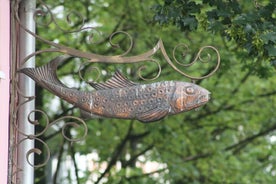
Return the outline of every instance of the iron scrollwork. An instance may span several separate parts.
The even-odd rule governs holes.
[[[24,25],[20,24],[20,19],[18,15],[19,14],[15,14],[16,19],[22,28],[31,35],[35,37],[36,39],[41,41],[52,47],[52,48],[37,51],[25,58],[24,61],[25,62],[32,57],[38,54],[49,52],[56,52],[69,55],[80,58],[88,59],[88,62],[95,63],[120,64],[143,62],[147,61],[154,62],[158,65],[159,70],[158,75],[154,79],[158,78],[161,72],[161,67],[158,61],[154,60],[152,57],[160,51],[163,56],[165,60],[171,67],[182,75],[190,79],[194,80],[198,80],[207,78],[211,76],[218,70],[220,63],[220,56],[219,52],[215,47],[211,46],[205,46],[201,47],[197,53],[195,58],[187,64],[183,64],[175,57],[176,53],[176,49],[181,46],[185,46],[185,50],[190,50],[186,44],[179,44],[174,48],[173,53],[173,62],[169,57],[165,48],[162,40],[160,39],[154,47],[148,51],[144,53],[138,55],[132,56],[126,56],[131,50],[133,46],[133,39],[127,32],[123,31],[118,31],[111,34],[108,39],[110,45],[116,47],[121,47],[117,44],[113,43],[113,38],[120,34],[125,35],[129,40],[129,46],[125,52],[121,54],[112,56],[101,55],[89,52],[79,50],[47,40],[40,36],[34,33],[27,29]],[[183,67],[189,67],[193,66],[197,62],[208,63],[212,61],[211,55],[207,50],[214,52],[216,57],[216,62],[213,69],[207,74],[203,76],[192,76],[184,72],[180,69],[173,63],[175,63]],[[95,31],[100,34],[96,28],[90,27],[84,27],[85,25],[83,21],[84,18],[79,14],[75,12],[80,19],[81,24],[79,28],[74,30],[66,30],[60,27],[57,22],[53,14],[48,6],[44,2],[40,1],[43,6],[46,10],[46,12],[38,9],[36,15],[45,16],[48,14],[50,15],[50,19],[47,23],[42,25],[48,25],[52,23],[59,29],[65,33],[71,33],[80,32],[86,30],[91,30]],[[66,17],[67,22],[70,23],[70,16],[74,12],[70,12]],[[207,59],[203,59],[202,53],[207,51]],[[18,12],[18,3],[15,8],[15,12]],[[187,51],[182,52],[182,54],[185,58]],[[104,39],[94,43],[106,41],[106,39]],[[93,32],[89,38],[93,36]]]
[[[114,38],[119,35],[126,36],[129,41],[129,45],[125,52],[121,54],[110,56],[97,54],[76,49],[50,41],[31,31],[22,24],[18,14],[19,2],[18,0],[14,7],[15,17],[21,28],[40,41],[50,46],[50,48],[42,50],[39,50],[26,57],[22,63],[26,62],[32,57],[43,53],[54,52],[72,56],[73,57],[86,59],[88,62],[92,63],[121,64],[147,62],[153,63],[157,65],[158,70],[157,75],[150,79],[151,80],[156,80],[161,74],[162,68],[159,61],[153,58],[157,53],[161,53],[165,61],[176,71],[180,74],[194,81],[197,80],[205,79],[211,76],[218,70],[220,63],[220,55],[218,50],[212,46],[207,46],[201,47],[194,57],[186,64],[181,62],[177,57],[179,49],[183,49],[182,54],[180,54],[184,60],[189,50],[188,46],[184,44],[177,45],[173,50],[173,59],[170,58],[165,48],[162,40],[160,39],[153,48],[141,54],[133,56],[128,56],[133,46],[133,38],[126,32],[122,31],[118,31],[111,34],[108,39],[103,39],[98,41],[94,41],[94,43],[98,43],[108,41],[112,47],[119,47],[119,45],[113,42]],[[26,137],[13,146],[15,150],[19,143],[29,140],[35,140],[41,142],[44,146],[47,154],[45,161],[36,165],[30,162],[27,158],[32,154],[41,154],[42,150],[35,148],[29,150],[26,156],[29,164],[35,167],[42,167],[47,163],[50,157],[50,150],[47,144],[39,138],[42,135],[51,127],[60,122],[64,122],[61,131],[64,138],[70,142],[76,142],[84,139],[87,134],[87,124],[80,118],[72,116],[65,116],[51,122],[48,117],[46,112],[36,109],[29,113],[28,121],[35,126],[39,125],[38,120],[32,120],[30,114],[35,113],[40,113],[46,121],[46,124],[41,132],[39,132],[34,135],[28,135],[21,131],[15,123],[14,126],[17,132]],[[38,25],[42,25],[46,26],[52,23],[59,29],[65,33],[75,33],[83,31],[92,30],[96,31],[97,35],[101,33],[92,27],[85,27],[82,16],[76,12],[72,12],[67,15],[66,18],[68,24],[72,24],[70,17],[74,14],[79,18],[80,25],[77,29],[68,31],[60,27],[50,9],[43,1],[39,1],[44,10],[37,10],[34,19]],[[202,76],[191,76],[178,67],[188,68],[199,62],[203,64],[210,63],[213,59],[212,55],[215,55],[215,61],[214,68]],[[66,135],[65,130],[68,126],[75,127],[83,127],[83,135],[78,138],[71,138]],[[35,98],[34,96],[29,97],[21,96],[27,100],[21,104],[18,104],[14,114],[14,119],[16,119],[16,115],[19,108],[21,108],[23,104],[27,103]],[[154,115],[147,114],[139,119],[144,122],[160,119]],[[37,16],[44,17],[48,16],[48,20],[44,23],[39,22]],[[141,67],[138,71],[139,77],[144,80],[148,80],[148,79],[142,76],[141,72],[145,67]],[[165,111],[152,111],[151,114],[165,115]],[[175,84],[166,82],[165,84],[176,88]],[[186,93],[193,93],[186,86],[182,87],[187,89]],[[85,80],[81,73],[79,69],[79,77],[83,80]],[[90,34],[89,40],[93,39],[94,35]],[[144,89],[150,90],[153,86],[149,86]],[[176,109],[181,108],[179,104],[176,104]],[[92,70],[96,70],[101,71],[93,66]],[[160,83],[160,86],[157,85],[159,90],[163,84]],[[20,96],[20,89],[17,89],[19,94]],[[118,73],[119,78],[123,78]],[[69,122],[65,123],[68,118]],[[22,69],[21,65],[18,69]],[[205,54],[205,59],[203,55],[203,54]]]

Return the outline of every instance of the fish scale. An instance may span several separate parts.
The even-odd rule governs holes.
[[[162,88],[162,91],[166,91],[167,86],[161,87],[161,85],[155,85],[154,87],[151,85],[135,85],[137,86],[132,86],[128,88],[115,88],[111,90],[100,90],[95,93],[93,99],[94,103],[94,108],[96,108],[96,111],[102,111],[102,114],[107,115],[112,117],[116,116],[120,118],[139,118],[139,114],[158,108],[167,110],[169,107],[168,99],[172,96],[172,93],[162,93],[157,96],[158,91],[156,90]],[[108,96],[110,101],[103,100]],[[132,93],[137,90],[137,93]]]
[[[77,107],[81,109],[83,113],[87,114],[91,117],[130,119],[136,119],[144,123],[156,121],[162,119],[168,115],[178,114],[178,113],[198,108],[208,102],[210,98],[210,92],[207,90],[195,84],[186,82],[176,81],[164,81],[147,84],[136,83],[127,79],[118,70],[108,81],[100,83],[90,82],[89,83],[95,90],[91,92],[86,92],[67,87],[58,79],[56,74],[57,66],[66,60],[68,60],[71,56],[59,56],[51,61],[47,64],[36,68],[24,68],[19,71],[29,76],[44,88]]]

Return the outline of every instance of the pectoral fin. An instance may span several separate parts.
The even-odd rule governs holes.
[[[160,109],[156,108],[158,109],[153,109],[143,113],[137,115],[137,120],[138,120],[145,123],[156,121],[157,121],[164,118],[164,117],[168,115],[168,110],[164,109]]]

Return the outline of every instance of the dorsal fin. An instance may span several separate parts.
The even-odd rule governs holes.
[[[111,89],[116,88],[120,88],[133,86],[138,85],[138,84],[129,80],[124,76],[117,70],[113,76],[108,80],[106,82],[98,83],[93,82],[89,82],[90,85],[97,90]]]

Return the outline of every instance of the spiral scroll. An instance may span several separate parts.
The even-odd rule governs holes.
[[[196,57],[190,63],[186,64],[181,63],[176,59],[175,54],[176,46],[173,52],[173,57],[175,62],[180,65],[184,67],[189,67],[194,65],[198,61],[202,63],[208,63],[212,61],[211,55],[208,52],[207,57],[207,59],[203,59],[203,58],[202,54],[205,50],[210,49],[216,53],[216,63],[214,69],[213,69],[207,74],[203,76],[198,77],[189,75],[178,69],[168,57],[166,55],[165,57],[167,61],[170,65],[173,68],[181,74],[193,80],[198,80],[210,77],[212,75],[217,71],[220,65],[220,55],[218,51],[215,47],[211,46],[204,46],[203,48],[202,46],[196,55]],[[188,49],[188,48],[185,44],[185,48]],[[182,56],[186,56],[186,52],[185,54]],[[162,53],[165,54],[167,53]]]
[[[205,46],[200,48],[195,57],[193,61],[188,64],[184,64],[177,60],[175,56],[176,50],[177,48],[182,47],[185,49],[183,56],[185,56],[189,49],[185,44],[180,44],[176,46],[173,52],[173,61],[177,64],[175,65],[169,57],[163,44],[163,41],[160,39],[153,49],[141,54],[134,56],[125,56],[129,54],[133,46],[133,39],[127,32],[123,31],[118,31],[111,34],[108,39],[111,46],[117,48],[122,48],[118,43],[114,43],[114,38],[120,35],[126,36],[129,41],[129,45],[125,52],[121,54],[112,56],[108,56],[82,51],[47,40],[25,28],[20,22],[19,15],[14,15],[22,28],[37,39],[53,47],[52,48],[38,51],[25,58],[25,62],[32,56],[46,52],[59,52],[64,54],[68,54],[75,57],[84,58],[89,60],[89,62],[95,63],[124,64],[128,63],[149,62],[153,62],[157,64],[159,70],[153,80],[159,77],[161,70],[159,62],[152,58],[156,53],[160,50],[164,58],[169,65],[176,71],[182,75],[193,80],[197,80],[202,79],[209,77],[215,73],[219,67],[220,63],[220,55],[218,51],[215,47],[211,46]],[[203,76],[192,76],[184,72],[176,66],[189,67],[193,65],[198,61],[202,61],[202,52],[208,49],[214,50],[216,57],[216,64],[213,70]],[[38,10],[36,15],[44,16],[49,15],[49,20],[43,24],[37,21],[40,25],[49,25],[50,23],[54,23],[58,29],[65,33],[70,33],[79,32],[90,29],[97,30],[91,27],[85,27],[84,18],[77,12],[72,11],[67,14],[66,17],[67,24],[73,24],[71,18],[73,15],[78,17],[80,23],[77,29],[68,31],[59,26],[53,14],[50,9],[46,4],[41,1],[39,1],[43,7],[44,10]],[[139,76],[143,79],[146,79],[141,76],[141,73],[139,72]],[[211,56],[208,61],[211,62]],[[19,8],[16,5],[15,8]],[[143,66],[139,71],[143,68]]]
[[[32,111],[31,111],[28,116],[28,122],[35,126],[41,125],[39,124],[41,123],[37,120],[32,120],[31,118],[31,114],[34,113],[41,113],[44,118],[45,116],[45,125],[42,131],[35,133],[37,134],[31,135],[27,134],[22,131],[18,128],[17,124],[14,124],[15,129],[16,127],[17,132],[26,137],[21,140],[15,145],[14,145],[13,149],[16,149],[22,142],[30,140],[34,140],[39,142],[43,145],[44,149],[44,151],[38,148],[34,148],[29,150],[26,154],[26,157],[27,161],[31,166],[36,167],[42,167],[46,165],[50,157],[50,150],[46,142],[41,139],[40,136],[44,135],[46,131],[47,131],[54,125],[63,122],[61,129],[62,134],[64,138],[68,141],[72,143],[79,141],[84,140],[87,135],[88,129],[86,123],[80,118],[72,116],[64,116],[51,122],[50,122],[48,117],[46,113],[45,112],[41,110],[36,109]],[[84,129],[80,132],[84,133],[79,137],[74,138],[68,137],[69,136],[65,133],[66,129],[66,128],[70,128],[77,129],[81,128]],[[45,160],[43,163],[35,164],[30,161],[29,157],[33,154],[41,155],[43,151],[45,156],[46,155]],[[70,120],[68,121],[70,122],[66,122],[66,119]],[[14,123],[16,122],[15,120]]]
[[[72,11],[67,14],[65,20],[67,26],[78,24],[78,28],[71,30],[64,29],[58,22],[51,10],[43,1],[39,1],[42,7],[35,12],[34,19],[37,25],[46,27],[53,23],[57,29],[67,34],[70,33],[76,33],[86,31],[90,31],[87,40],[91,41],[91,43],[97,43],[108,42],[109,46],[113,48],[121,48],[119,54],[110,56],[98,54],[80,50],[48,40],[26,28],[20,21],[19,14],[18,16],[19,1],[17,1],[14,7],[15,17],[20,27],[41,42],[45,43],[50,47],[43,50],[39,50],[26,57],[22,63],[26,62],[33,56],[44,53],[58,53],[70,55],[79,58],[85,59],[90,63],[123,64],[143,63],[144,65],[137,70],[138,76],[143,80],[155,80],[161,76],[162,68],[159,60],[155,59],[154,57],[158,52],[163,58],[175,71],[191,80],[199,80],[207,78],[213,75],[218,69],[220,65],[220,55],[218,50],[212,46],[202,46],[192,59],[187,63],[181,62],[184,61],[190,51],[189,47],[185,44],[179,44],[173,49],[172,60],[169,56],[161,39],[157,42],[153,48],[140,54],[132,56],[129,56],[133,47],[134,43],[133,39],[130,34],[124,31],[118,31],[113,33],[107,38],[100,39],[100,41],[93,41],[94,36],[94,32],[101,35],[99,31],[93,27],[85,27],[85,21],[82,15],[75,11]],[[34,140],[39,142],[43,145],[46,156],[45,160],[42,163],[36,164],[30,162],[29,157],[33,154],[42,155],[43,150],[36,148],[34,148],[28,151],[26,157],[29,164],[34,167],[42,167],[47,163],[50,157],[50,150],[47,144],[40,137],[45,134],[45,132],[55,125],[61,123],[63,124],[60,131],[64,139],[72,143],[85,139],[88,129],[86,124],[82,119],[72,116],[64,116],[55,120],[50,121],[50,120],[46,112],[36,109],[29,113],[27,122],[35,126],[40,125],[40,122],[31,118],[31,114],[39,112],[44,119],[44,129],[34,135],[29,135],[19,129],[19,128],[15,121],[14,126],[17,132],[25,137],[14,146],[16,147],[21,143],[28,140]],[[213,62],[213,67],[208,73],[201,76],[193,76],[184,71],[185,68],[191,67],[197,63],[206,64],[210,63]],[[97,71],[99,75],[93,81],[99,79],[101,72],[99,68],[87,66],[83,63],[78,71],[80,79],[88,83],[91,82],[85,78],[82,72],[84,67],[88,71]],[[157,70],[156,75],[151,78],[144,77],[141,72],[146,68],[148,63],[156,65]],[[30,97],[22,96],[19,89],[16,90],[21,97],[27,100],[17,105],[14,116],[15,119],[19,108],[22,108],[22,106],[35,98],[34,96]],[[77,130],[81,129],[82,136],[74,137],[69,136],[67,131],[72,129]],[[123,47],[115,41],[118,36],[125,38],[127,43],[125,47]],[[183,49],[181,61],[176,57],[178,49]],[[72,19],[73,16],[78,20],[74,23]],[[206,58],[203,54],[207,52]]]

